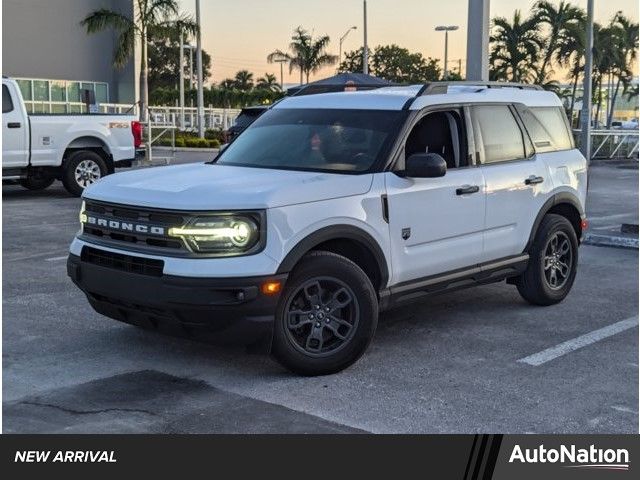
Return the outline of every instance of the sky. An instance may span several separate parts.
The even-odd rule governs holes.
[[[267,72],[280,76],[279,65],[266,63],[266,56],[276,49],[286,50],[295,27],[301,26],[317,35],[330,35],[329,52],[338,55],[339,39],[352,25],[358,29],[351,31],[343,43],[343,52],[358,49],[363,43],[363,0],[201,0],[203,48],[213,57],[212,81],[217,82],[234,76],[237,70],[246,69],[254,73],[255,79]],[[442,61],[444,56],[444,33],[433,31],[436,25],[458,25],[460,29],[449,34],[449,69],[456,70],[461,59],[463,72],[466,54],[466,29],[468,0],[368,0],[368,48],[393,43]],[[619,9],[634,21],[638,23],[638,0],[595,0],[595,21],[606,24]],[[528,13],[536,0],[491,0],[491,17],[500,16],[511,18],[516,8]],[[183,12],[195,14],[195,0],[179,0]],[[289,73],[285,64],[284,82],[292,84],[299,82],[299,72]],[[311,78],[322,78],[335,74],[335,67],[327,67]],[[570,2],[586,9],[587,0],[573,0]]]

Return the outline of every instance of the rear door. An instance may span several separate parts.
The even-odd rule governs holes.
[[[530,140],[520,121],[513,106],[502,103],[502,105],[477,105],[470,107],[476,146],[486,187],[486,214],[484,240],[483,262],[491,261],[521,254],[527,244],[533,224],[548,195],[552,183],[545,165],[535,154]]]
[[[3,82],[2,89],[2,127],[3,131],[2,152],[2,167],[6,168],[27,167],[29,159],[28,150],[29,146],[28,135],[29,135],[28,122],[21,105],[20,98],[14,85],[9,82]]]

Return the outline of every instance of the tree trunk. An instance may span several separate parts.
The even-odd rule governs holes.
[[[147,39],[146,30],[143,29],[141,36],[141,59],[140,82],[140,120],[144,122],[147,121],[148,115],[147,109],[148,107],[148,69],[147,46]]]
[[[619,87],[621,82],[620,77],[618,77],[614,91],[612,97],[610,101],[611,102],[608,117],[607,124],[607,128],[611,128],[615,106],[616,99],[619,91]]]
[[[580,74],[575,74],[574,77],[573,81],[570,111],[570,115],[571,115],[570,119],[571,127],[574,128],[574,110],[576,94],[577,86],[579,75]]]
[[[597,129],[599,125],[599,115],[601,110],[602,94],[602,76],[601,74],[599,80],[596,81],[597,93],[597,102],[595,114],[594,119],[594,128]]]

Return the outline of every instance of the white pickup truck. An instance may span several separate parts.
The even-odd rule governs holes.
[[[28,115],[19,87],[15,81],[2,77],[2,162],[3,180],[16,180],[24,187],[33,190],[45,189],[58,178],[70,193],[77,196],[81,195],[85,188],[106,175],[113,173],[116,167],[129,167],[141,142],[142,127],[133,115],[103,114],[42,114]]]

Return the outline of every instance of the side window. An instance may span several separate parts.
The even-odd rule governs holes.
[[[571,149],[573,148],[573,141],[567,126],[562,108],[558,107],[533,107],[524,109],[521,113],[521,117],[538,153],[550,152]]]
[[[12,100],[8,89],[6,85],[2,85],[2,113],[6,113],[10,112],[14,109]]]
[[[431,112],[421,119],[413,128],[405,144],[405,159],[416,153],[437,153],[445,159],[448,169],[457,168],[468,166],[467,142],[463,119],[464,118],[459,110]]]
[[[472,119],[474,126],[474,131],[478,141],[480,157],[483,164],[490,164],[527,158],[522,132],[513,114],[508,106],[500,106],[488,105],[472,107]]]

